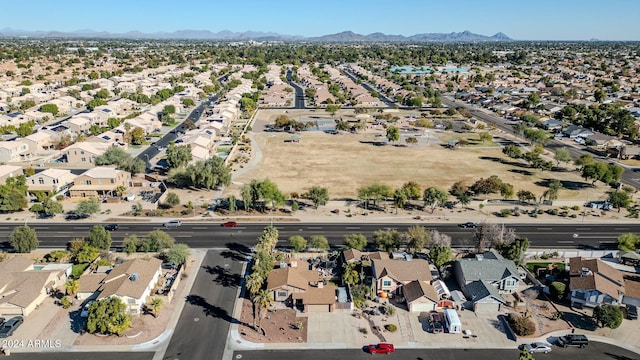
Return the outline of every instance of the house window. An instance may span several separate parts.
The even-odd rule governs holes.
[[[82,159],[81,157],[81,162],[86,162],[86,158],[84,156]]]
[[[92,185],[92,181],[90,180],[86,180],[85,183],[85,185]]]
[[[115,183],[115,179],[110,179],[111,184],[114,184]]]
[[[505,286],[508,287],[514,287],[516,285],[516,281],[514,280],[506,280],[505,282]]]
[[[53,184],[58,184],[59,182],[59,180],[57,179],[53,179]]]
[[[81,155],[84,155],[84,151],[81,151]]]
[[[288,293],[287,291],[277,291],[277,297],[281,298],[283,297],[287,297]]]
[[[40,185],[44,184],[44,179],[41,177],[39,178],[38,179],[39,184],[42,184]]]
[[[392,282],[389,280],[384,280],[383,282],[383,286],[386,287],[388,287],[392,285]]]
[[[128,304],[135,304],[135,299],[130,299],[132,298],[128,299]]]

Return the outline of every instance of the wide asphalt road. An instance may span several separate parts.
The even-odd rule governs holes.
[[[624,233],[640,233],[640,224],[593,224],[576,219],[574,224],[506,224],[507,228],[514,228],[518,235],[529,239],[532,247],[543,248],[615,248],[617,236]],[[183,223],[181,227],[165,228],[159,223],[130,223],[124,222],[119,224],[119,229],[112,232],[113,247],[120,247],[124,237],[131,235],[143,236],[155,229],[165,230],[179,242],[185,243],[194,248],[225,247],[229,242],[250,246],[254,245],[261,232],[269,223],[240,223],[234,228],[224,228],[218,223]],[[312,235],[325,235],[332,246],[343,246],[345,234],[360,233],[366,235],[371,242],[374,231],[390,227],[404,233],[408,227],[418,225],[437,230],[451,236],[454,248],[473,247],[475,229],[464,229],[455,224],[437,224],[418,221],[411,223],[275,223],[280,233],[280,245],[287,245],[286,240],[293,235],[300,235],[308,238]],[[28,225],[35,229],[40,243],[41,248],[63,248],[74,238],[87,236],[94,223],[69,221],[65,223],[33,223]],[[0,239],[8,239],[14,227],[23,224],[12,224],[2,223],[0,227]],[[6,242],[1,246],[8,247]]]
[[[182,312],[174,333],[162,359],[175,360],[209,359],[214,360],[221,359],[226,345],[230,324],[239,321],[232,316],[237,291],[241,278],[242,262],[238,261],[244,259],[244,252],[236,247],[237,251],[208,251],[200,268],[195,273],[196,278],[190,292],[187,296],[187,302]]]
[[[493,360],[497,359],[510,360],[518,360],[519,350],[474,349],[401,349],[384,357],[384,359],[443,360]],[[240,351],[234,352],[234,359],[251,360],[274,360],[293,359],[316,360],[348,360],[369,359],[373,356],[361,350],[343,349],[345,350],[299,350],[277,351],[264,350],[256,351]],[[535,354],[535,360],[640,360],[640,356],[630,351],[607,344],[591,342],[586,349],[572,348],[563,349],[556,347],[548,354]]]
[[[288,69],[286,73],[286,79],[288,80],[289,84],[289,85],[293,87],[295,91],[295,94],[294,109],[308,109],[306,108],[304,96],[305,98],[304,90],[298,84],[293,81],[292,74],[292,70]]]
[[[115,360],[113,359],[122,360],[151,360],[155,353],[145,352],[67,352],[48,352],[46,353],[13,353],[6,359],[33,360]],[[0,357],[4,357],[1,354]]]

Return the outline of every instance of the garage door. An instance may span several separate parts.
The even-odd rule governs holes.
[[[474,306],[474,311],[479,313],[498,312],[500,309],[500,303],[475,303]]]
[[[410,311],[413,312],[428,312],[434,310],[434,307],[432,303],[412,303],[410,307]]]
[[[329,312],[329,305],[307,305],[307,312],[308,312],[319,313],[317,312],[325,313]]]

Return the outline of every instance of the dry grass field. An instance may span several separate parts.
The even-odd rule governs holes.
[[[520,165],[515,161],[506,157],[497,146],[469,146],[454,150],[447,149],[441,145],[453,136],[451,132],[441,133],[431,132],[431,137],[442,138],[440,143],[434,141],[413,146],[374,145],[385,138],[376,137],[382,130],[370,130],[364,133],[332,135],[317,131],[302,132],[300,143],[285,142],[291,138],[289,133],[257,132],[254,137],[259,153],[257,163],[247,171],[234,179],[234,183],[225,193],[237,193],[239,186],[254,179],[270,178],[286,193],[296,192],[302,193],[315,185],[328,187],[331,199],[356,198],[356,188],[374,183],[383,183],[396,188],[408,181],[416,181],[423,188],[435,186],[448,190],[454,182],[461,180],[470,185],[479,178],[497,175],[504,181],[514,185],[515,191],[528,190],[539,196],[545,191],[545,180],[558,179],[568,184],[585,184],[579,173],[573,171],[555,172],[530,169],[524,163]],[[561,189],[559,200],[580,200],[601,198],[607,188],[601,185],[595,188],[577,190]],[[264,121],[274,116],[270,114],[257,121]],[[471,139],[477,134],[468,134]],[[253,127],[257,130],[262,124]]]

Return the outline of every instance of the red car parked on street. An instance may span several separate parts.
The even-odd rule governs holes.
[[[389,343],[380,343],[378,344],[373,344],[369,345],[367,351],[371,354],[387,354],[395,352],[394,345]]]

